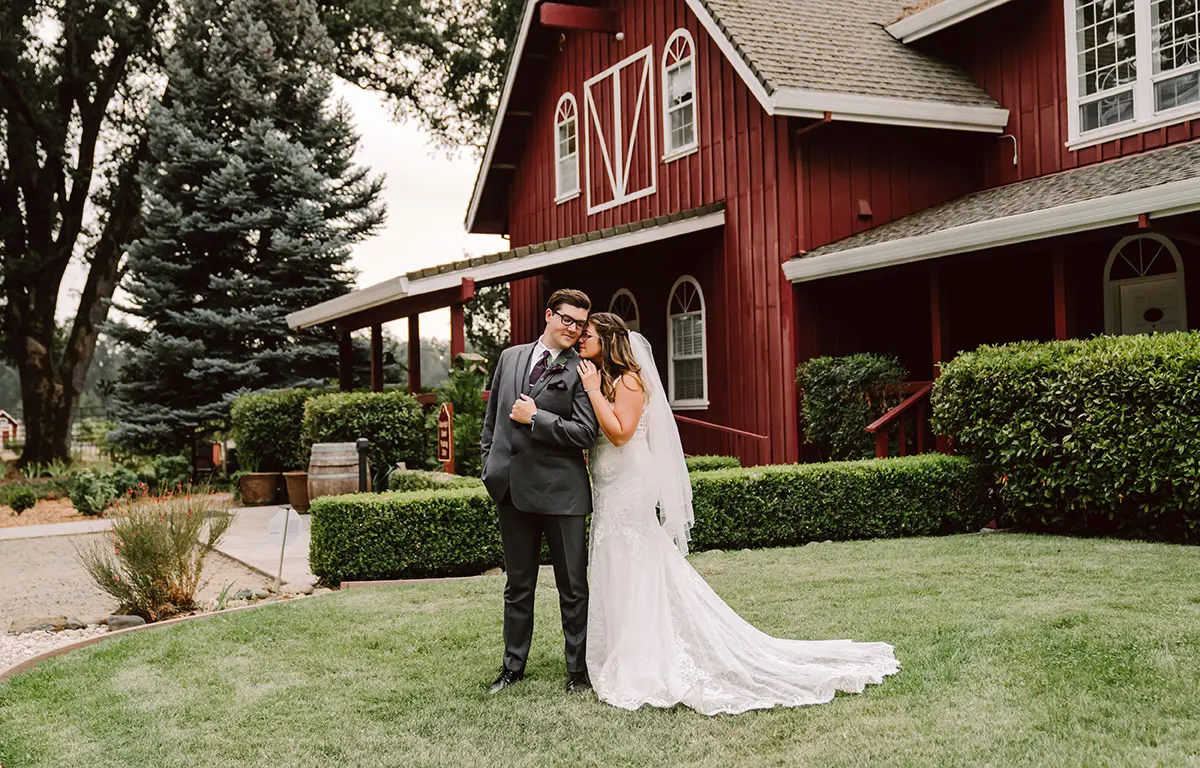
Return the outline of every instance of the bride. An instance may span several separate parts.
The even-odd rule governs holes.
[[[643,705],[669,707],[682,703],[706,715],[729,714],[778,706],[812,705],[831,701],[836,691],[858,692],[900,669],[891,645],[844,640],[802,641],[773,638],[754,628],[726,605],[685,559],[692,522],[691,489],[678,434],[648,341],[612,313],[595,313],[581,337],[579,371],[603,433],[589,459],[594,494],[589,559],[590,598],[586,658],[590,678],[600,700],[631,711]]]

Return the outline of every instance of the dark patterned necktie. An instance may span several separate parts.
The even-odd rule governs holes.
[[[529,382],[530,388],[534,386],[546,371],[550,354],[550,350],[544,350],[543,354],[532,369],[529,378]]]

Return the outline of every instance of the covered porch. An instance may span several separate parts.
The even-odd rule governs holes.
[[[1095,335],[1190,330],[1200,325],[1188,309],[1200,296],[1200,142],[1159,150],[968,195],[799,256],[783,267],[797,294],[798,359],[866,352],[896,355],[914,382],[936,379],[940,363],[982,344],[1091,337]],[[908,435],[926,435],[927,391],[892,417],[910,419]]]

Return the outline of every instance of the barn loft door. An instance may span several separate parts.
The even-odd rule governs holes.
[[[652,47],[647,47],[585,82],[585,177],[588,213],[593,214],[654,193],[656,189],[656,178]]]

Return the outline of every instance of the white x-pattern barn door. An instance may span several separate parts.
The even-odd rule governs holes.
[[[647,47],[586,81],[584,90],[585,156],[585,175],[587,211],[589,215],[656,193],[656,175],[652,47]]]

